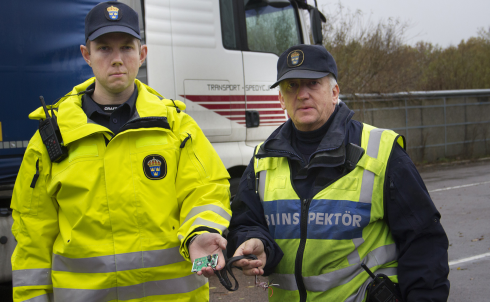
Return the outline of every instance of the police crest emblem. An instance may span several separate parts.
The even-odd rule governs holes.
[[[167,172],[167,165],[165,160],[162,156],[153,154],[145,157],[143,161],[143,170],[145,175],[148,179],[155,180],[162,179],[166,176]]]
[[[109,18],[112,20],[118,20],[119,15],[118,13],[119,9],[117,7],[111,6],[107,8],[107,11],[109,15]]]
[[[289,67],[295,67],[299,66],[303,63],[304,59],[304,53],[300,50],[293,50],[293,51],[289,53],[287,59],[287,63]]]

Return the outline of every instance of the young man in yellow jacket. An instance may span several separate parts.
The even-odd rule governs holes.
[[[211,269],[193,275],[191,271],[191,260],[219,252],[218,269],[224,265],[221,251],[227,244],[220,234],[228,227],[230,217],[228,174],[218,156],[194,120],[184,112],[185,106],[182,102],[164,99],[161,95],[135,78],[149,50],[140,43],[138,14],[125,4],[114,1],[100,3],[90,11],[85,20],[86,45],[81,46],[82,55],[96,76],[74,87],[70,93],[50,108],[49,113],[56,116],[67,156],[60,160],[52,159],[38,130],[30,141],[15,185],[12,203],[14,222],[12,229],[18,244],[12,257],[14,301],[73,301],[209,301],[207,277],[212,273]],[[29,115],[30,119],[45,120],[44,109],[39,108]]]

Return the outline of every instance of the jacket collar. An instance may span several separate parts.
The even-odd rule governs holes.
[[[311,155],[310,162],[305,168],[309,168],[321,166],[328,167],[342,165],[345,161],[345,139],[348,124],[354,114],[354,112],[348,108],[344,102],[338,102],[339,110],[333,117],[333,121],[319,145],[316,151]],[[290,118],[288,121],[275,130],[267,140],[261,146],[257,154],[257,158],[274,157],[285,157],[303,162],[301,158],[294,149],[291,144],[292,126],[292,122]]]
[[[72,91],[64,98],[52,106],[48,106],[48,109],[54,108],[55,112],[62,137],[65,145],[84,137],[96,133],[102,133],[109,138],[112,136],[108,129],[89,120],[82,108],[82,94],[96,79],[92,78],[74,87]],[[167,106],[173,106],[172,102],[163,98],[160,94],[153,89],[137,80],[134,81],[138,90],[138,96],[136,102],[136,112],[131,119],[156,116],[161,117],[167,117]],[[43,108],[39,107],[29,115],[29,118],[37,120],[46,118]],[[179,101],[174,101],[181,110],[185,110],[185,105]]]
[[[100,115],[110,115],[110,113],[106,113],[92,98],[91,94],[87,93],[82,96],[82,109],[86,114],[89,119],[93,119],[93,115],[99,114]],[[120,106],[122,107],[126,107],[131,117],[134,113],[136,108],[135,107],[136,101],[138,94],[138,89],[136,88],[136,84],[134,84],[134,91],[127,101],[121,104],[112,106],[116,107]],[[95,84],[91,84],[86,90],[90,90],[95,88]]]

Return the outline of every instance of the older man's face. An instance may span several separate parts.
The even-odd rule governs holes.
[[[282,109],[286,109],[294,124],[299,131],[312,131],[317,129],[324,125],[333,112],[338,101],[339,93],[339,86],[330,87],[329,78],[325,77],[318,79],[293,79],[281,81],[281,90],[279,93],[279,99]]]

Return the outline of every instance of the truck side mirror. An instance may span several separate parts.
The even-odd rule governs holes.
[[[245,6],[245,8],[255,5],[267,5],[271,6],[275,8],[283,8],[288,6],[291,5],[290,1],[288,0],[249,0],[244,4]]]
[[[275,8],[283,8],[289,6],[291,4],[289,0],[266,0],[267,4]]]
[[[310,18],[311,24],[310,22],[312,32],[313,42],[314,45],[322,45],[323,43],[322,26],[322,21],[326,23],[326,18],[319,12],[318,8],[314,7],[310,7]]]
[[[247,110],[246,112],[245,110],[246,118],[246,126],[247,128],[258,127],[260,124],[260,119],[259,112],[255,110]]]

